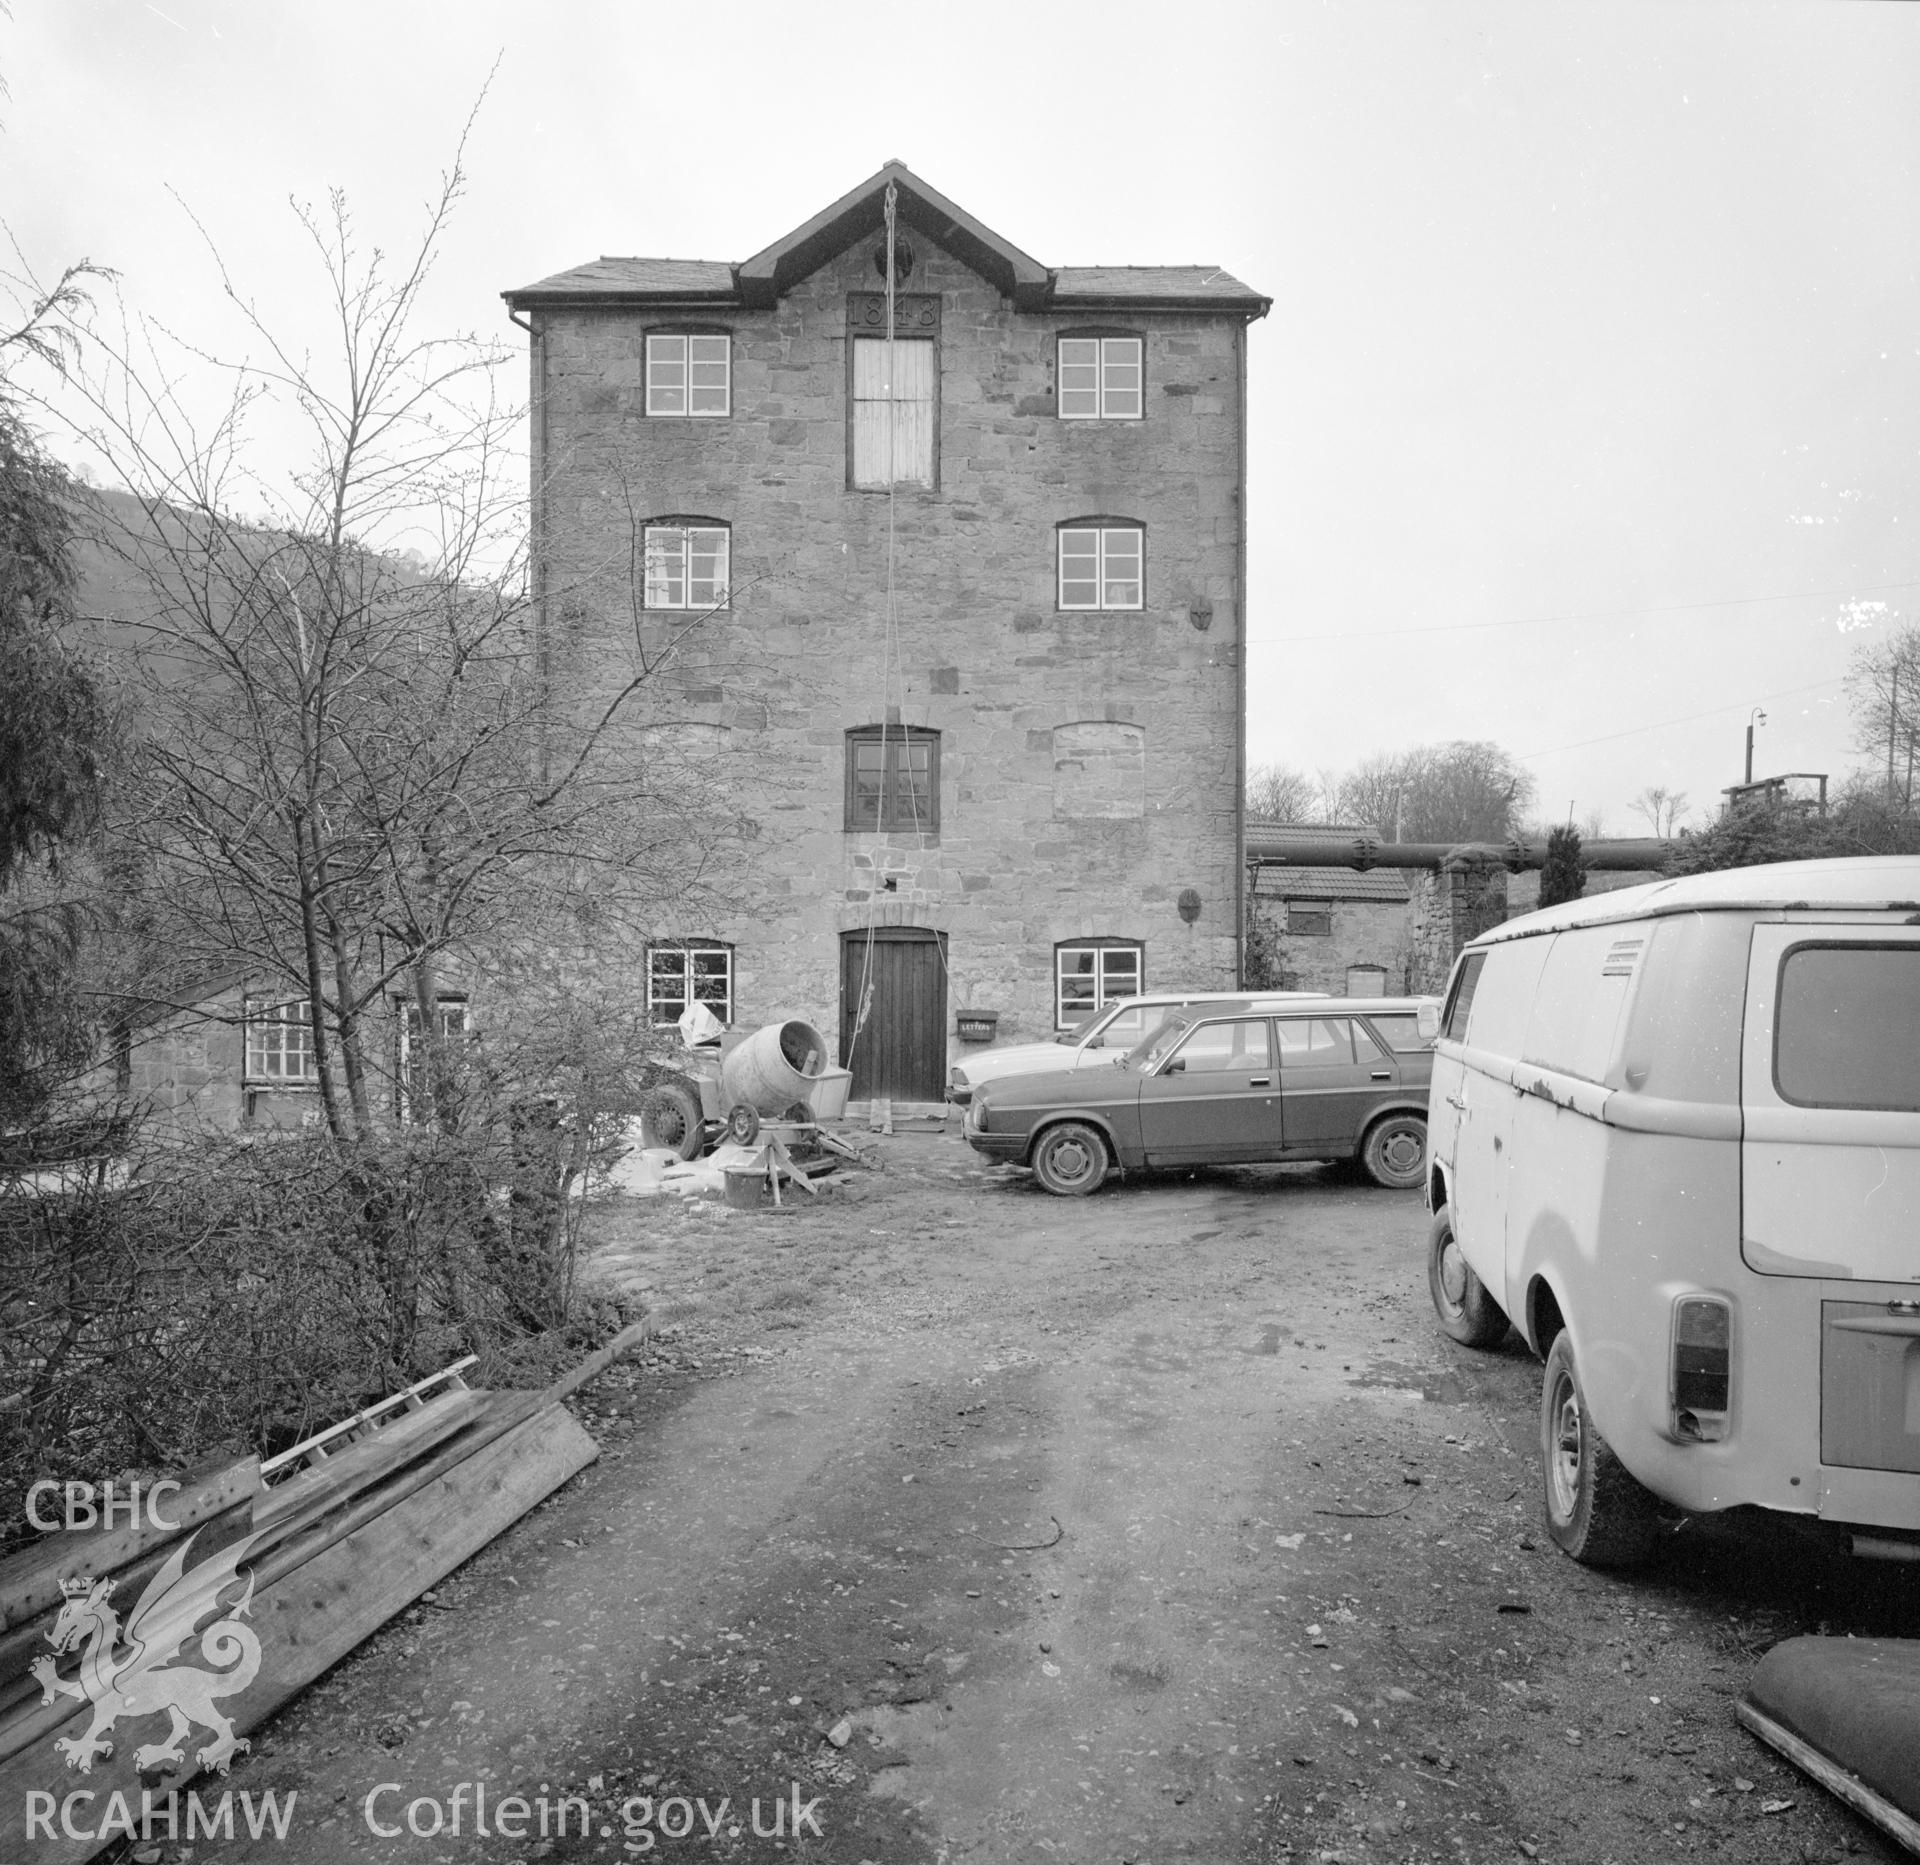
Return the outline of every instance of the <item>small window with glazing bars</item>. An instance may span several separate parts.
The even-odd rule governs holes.
[[[645,340],[646,412],[649,417],[725,418],[730,412],[730,337],[729,333],[672,332],[649,334]]]
[[[1095,334],[1059,337],[1057,357],[1057,412],[1063,420],[1137,420],[1143,418],[1143,340],[1137,336]]]

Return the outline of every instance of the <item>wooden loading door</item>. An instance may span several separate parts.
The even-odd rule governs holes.
[[[851,1099],[938,1102],[944,1100],[946,1063],[946,996],[945,935],[915,927],[880,927],[842,935],[842,1002],[840,1040],[841,1065],[852,1068]],[[871,995],[864,1026],[860,1024],[861,1004],[870,987]]]

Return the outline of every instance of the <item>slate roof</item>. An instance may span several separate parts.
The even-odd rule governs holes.
[[[1263,899],[1290,900],[1362,901],[1404,904],[1410,897],[1409,872],[1403,869],[1372,870],[1362,873],[1343,867],[1261,867],[1254,876],[1253,895]]]
[[[1219,267],[1201,265],[1125,266],[1062,267],[1054,269],[1052,301],[1057,305],[1137,299],[1145,301],[1241,302],[1260,298],[1252,288]]]
[[[608,256],[501,294],[511,308],[557,308],[590,303],[612,306],[693,302],[768,307],[797,281],[882,226],[886,187],[895,185],[900,223],[925,233],[1008,295],[1023,309],[1125,307],[1205,308],[1263,317],[1272,302],[1220,268],[1200,265],[1048,268],[893,161],[857,187],[756,254],[737,262]]]
[[[584,300],[721,298],[730,299],[734,296],[733,270],[726,262],[603,255],[599,260],[580,265],[504,294],[510,301],[576,299]]]

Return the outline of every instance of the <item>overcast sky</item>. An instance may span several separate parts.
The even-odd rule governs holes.
[[[1535,773],[1545,814],[1603,812],[1612,833],[1644,832],[1629,800],[1649,783],[1687,790],[1698,813],[1738,776],[1748,710],[1764,704],[1756,771],[1843,770],[1853,761],[1840,681],[1852,649],[1920,611],[1919,6],[1824,1],[1372,4],[1369,0],[909,6],[528,4],[230,0],[16,0],[0,27],[0,213],[38,271],[84,256],[117,269],[128,304],[191,331],[220,331],[217,277],[176,193],[269,314],[293,323],[312,310],[314,272],[286,202],[344,188],[369,239],[404,248],[496,57],[500,65],[469,142],[470,192],[444,246],[424,321],[514,335],[497,293],[606,252],[742,259],[895,157],[1044,264],[1205,262],[1224,266],[1276,301],[1251,338],[1250,756],[1317,770],[1426,740],[1492,738]]]

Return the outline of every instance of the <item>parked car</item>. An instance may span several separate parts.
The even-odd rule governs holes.
[[[1513,1323],[1544,1362],[1540,1443],[1545,1520],[1557,1545],[1586,1564],[1627,1564],[1650,1551],[1659,1502],[1694,1513],[1751,1504],[1843,1525],[1857,1553],[1920,1557],[1920,857],[1786,863],[1707,874],[1609,893],[1508,921],[1467,945],[1454,967],[1432,1077],[1429,1284],[1442,1327],[1466,1345],[1494,1345]]]
[[[1307,1001],[1208,1004],[1174,1014],[1114,1067],[1008,1077],[976,1090],[964,1127],[969,1144],[990,1158],[1031,1167],[1043,1188],[1060,1195],[1090,1194],[1116,1168],[1359,1159],[1375,1182],[1393,1189],[1418,1188],[1425,1180],[1426,1093],[1440,1000],[1429,998],[1324,998]]]
[[[948,1100],[965,1107],[981,1084],[1010,1075],[1036,1074],[1075,1069],[1092,1064],[1116,1064],[1174,1013],[1202,1005],[1246,1005],[1326,996],[1317,992],[1213,992],[1174,990],[1116,999],[1090,1019],[1048,1040],[986,1049],[953,1064],[949,1071]]]

